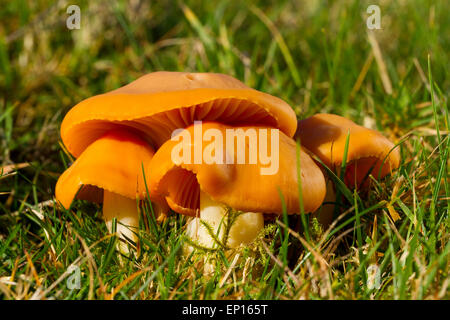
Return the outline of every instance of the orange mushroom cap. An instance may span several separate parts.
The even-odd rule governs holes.
[[[69,208],[76,195],[81,199],[97,202],[102,202],[102,189],[133,199],[142,199],[146,197],[146,190],[144,178],[144,173],[148,176],[150,162],[154,154],[154,150],[144,141],[134,134],[125,130],[116,130],[108,132],[87,147],[81,155],[59,178],[56,185],[55,192],[56,198],[65,208]]]
[[[156,148],[170,138],[174,129],[187,127],[192,124],[194,120],[217,121],[233,125],[250,124],[269,126],[281,129],[286,135],[293,137],[297,124],[295,113],[289,105],[280,99],[265,93],[250,88],[235,78],[221,74],[208,73],[154,72],[141,77],[133,82],[116,90],[89,98],[79,103],[69,111],[63,121],[61,128],[61,136],[64,143],[70,153],[77,157],[81,154],[86,147],[105,133],[119,125],[134,128],[140,131],[142,136]]]
[[[162,203],[166,200],[170,207],[176,212],[187,215],[194,215],[199,207],[199,199],[200,189],[215,201],[226,205],[234,209],[249,212],[257,212],[282,214],[283,208],[279,190],[282,194],[288,214],[300,212],[296,160],[296,144],[293,140],[277,129],[270,129],[258,126],[249,126],[235,127],[212,122],[204,122],[187,127],[179,136],[184,135],[186,130],[191,138],[189,145],[191,157],[191,161],[177,163],[172,158],[172,154],[180,141],[170,140],[163,144],[155,154],[151,162],[148,184],[150,197]],[[273,134],[271,130],[278,130],[279,162],[277,173],[270,175],[261,175],[261,168],[269,166],[262,163],[260,157],[253,164],[248,161],[251,143],[246,139],[244,148],[247,161],[242,164],[237,163],[237,143],[235,143],[234,158],[230,154],[226,146],[226,138],[223,139],[223,148],[220,157],[225,160],[221,163],[207,163],[202,160],[199,164],[194,163],[195,146],[201,144],[202,155],[212,142],[199,141],[203,138],[195,134],[195,126],[202,126],[203,133],[212,128],[220,131],[225,138],[227,129],[242,129],[233,131],[238,137],[243,138],[249,129],[255,130],[259,146],[262,140],[259,135],[261,130],[267,130],[268,150],[275,147],[270,143]],[[321,204],[325,196],[325,180],[321,170],[309,156],[301,150],[300,158],[303,204],[305,212],[315,211]],[[234,163],[226,162],[227,157],[234,159]]]
[[[299,122],[295,137],[300,139],[301,144],[314,154],[327,166],[333,170],[342,164],[343,160],[347,136],[349,133],[349,142],[347,154],[345,181],[348,185],[360,184],[370,171],[377,179],[380,171],[380,178],[386,176],[399,166],[400,160],[400,154],[398,148],[394,149],[395,145],[380,133],[376,131],[360,126],[349,120],[340,116],[332,114],[317,114]]]

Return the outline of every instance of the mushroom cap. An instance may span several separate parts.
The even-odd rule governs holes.
[[[78,159],[60,176],[57,182],[55,190],[56,199],[66,208],[69,208],[75,197],[95,202],[102,202],[102,193],[103,189],[132,199],[143,199],[147,195],[143,171],[147,177],[149,170],[149,164],[154,154],[154,150],[144,141],[134,134],[127,130],[122,130],[118,130],[110,131],[88,146]]]
[[[250,124],[269,126],[281,129],[286,134],[291,137],[295,134],[297,123],[295,113],[291,107],[282,100],[270,95],[250,88],[238,80],[230,76],[214,73],[154,72],[143,76],[127,85],[107,93],[95,96],[82,101],[72,108],[65,117],[61,126],[61,136],[64,143],[70,153],[77,157],[81,154],[86,147],[106,132],[120,125],[134,128],[140,131],[143,138],[156,148],[170,138],[174,129],[187,127],[192,124],[194,120],[217,121],[233,125]]]
[[[380,171],[380,179],[388,174],[400,165],[400,155],[398,147],[394,149],[395,145],[380,133],[376,131],[357,125],[352,121],[340,116],[332,114],[317,114],[299,122],[295,137],[300,139],[301,144],[318,157],[327,166],[333,170],[342,164],[343,160],[347,136],[349,133],[349,142],[347,155],[345,181],[348,185],[360,184],[370,171],[377,178]]]
[[[282,214],[283,207],[279,192],[283,195],[286,211],[291,214],[300,212],[297,172],[297,154],[295,141],[277,129],[270,129],[259,126],[249,126],[235,127],[214,122],[205,122],[192,125],[180,132],[178,138],[188,132],[191,138],[187,143],[191,156],[189,161],[180,161],[173,159],[172,155],[181,141],[170,140],[164,143],[154,156],[151,162],[148,184],[150,197],[157,202],[167,202],[174,211],[187,215],[194,215],[199,207],[199,199],[200,189],[215,201],[240,211]],[[303,205],[305,212],[313,212],[320,206],[325,196],[326,185],[322,171],[309,156],[301,149],[300,154]],[[222,163],[201,161],[196,164],[194,160],[195,145],[201,144],[202,155],[213,142],[201,142],[202,137],[194,134],[196,126],[202,126],[203,133],[211,128],[220,131],[223,138],[222,149],[216,150],[217,154],[223,159]],[[272,142],[272,136],[277,137],[271,130],[278,132],[278,139],[279,151],[276,155],[279,160],[278,170],[273,175],[261,174],[261,168],[266,168],[271,165],[269,161],[263,164],[259,155],[256,162],[251,163],[249,155],[250,146],[259,145],[258,153],[263,142],[268,142],[269,155],[276,152],[276,147]],[[241,150],[245,149],[246,160],[243,164],[237,163],[237,152],[238,144],[234,143],[234,153],[230,152],[231,146],[227,148],[226,129],[233,129],[238,138],[243,138],[251,130],[255,130],[258,143],[252,143],[247,138]],[[261,130],[267,130],[267,137],[260,138]],[[234,159],[233,164],[226,160]]]

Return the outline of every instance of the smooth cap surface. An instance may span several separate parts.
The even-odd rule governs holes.
[[[345,179],[347,183],[352,185],[361,183],[370,171],[375,178],[378,178],[380,172],[380,179],[399,166],[400,160],[400,155],[398,147],[394,149],[395,145],[380,133],[376,131],[357,125],[352,121],[337,115],[331,114],[317,114],[299,122],[297,132],[295,137],[300,139],[301,144],[321,159],[332,171],[342,164],[343,160],[347,136],[349,133],[349,141],[347,157],[347,167]]]
[[[131,132],[124,130],[114,130],[107,133],[87,147],[80,157],[60,176],[57,182],[55,190],[56,199],[66,208],[69,208],[76,195],[78,198],[98,202],[102,202],[102,190],[106,190],[133,199],[142,199],[146,197],[146,190],[144,178],[144,172],[147,177],[149,170],[149,165],[154,153],[153,149],[145,142]]]
[[[151,162],[148,182],[150,195],[156,201],[166,201],[173,210],[179,213],[187,215],[194,215],[199,207],[199,199],[200,189],[215,201],[240,211],[282,214],[283,208],[280,193],[283,197],[289,214],[300,212],[296,159],[296,144],[293,140],[277,129],[271,129],[279,132],[277,141],[279,148],[279,163],[278,170],[272,175],[261,175],[261,168],[266,168],[270,165],[269,161],[262,161],[260,156],[255,163],[250,163],[249,150],[257,145],[259,149],[264,141],[268,142],[268,150],[276,152],[275,146],[271,138],[277,135],[268,128],[251,126],[234,127],[212,122],[193,125],[180,132],[178,136],[191,137],[188,147],[190,155],[190,161],[180,161],[175,159],[173,155],[178,153],[181,141],[168,140],[155,154]],[[325,196],[325,180],[321,170],[309,156],[301,150],[300,157],[303,203],[305,212],[312,212],[320,206]],[[195,133],[201,125],[203,134],[210,129],[217,130],[224,138],[222,147],[218,149],[218,157],[223,159],[223,163],[211,162],[207,163],[204,158],[199,163],[195,163],[195,145],[200,146],[203,155],[208,154],[214,140],[205,141]],[[249,139],[245,140],[245,145],[238,148],[238,143],[234,143],[235,150],[230,153],[231,148],[227,148],[226,129],[233,129],[238,138],[244,138],[252,130],[256,131],[257,143],[252,143]],[[237,163],[237,150],[244,151],[246,160],[241,163]],[[267,133],[267,139],[259,134],[265,129]],[[234,163],[230,163],[229,159],[234,159]]]

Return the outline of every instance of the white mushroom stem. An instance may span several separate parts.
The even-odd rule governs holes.
[[[213,200],[205,193],[201,191],[200,196],[200,212],[199,217],[192,220],[187,227],[187,235],[196,243],[208,248],[217,248],[218,244],[211,236],[207,229],[200,221],[201,220],[210,226],[219,240],[222,242],[224,241],[225,222],[227,209],[224,205]],[[230,230],[228,240],[223,244],[230,248],[234,248],[238,247],[242,244],[247,244],[255,240],[258,234],[264,226],[264,219],[262,213],[246,212],[238,216]]]
[[[115,193],[104,190],[103,201],[103,216],[110,234],[112,231],[112,224],[114,217],[117,220],[116,231],[119,236],[120,241],[118,247],[119,251],[125,254],[129,253],[127,242],[127,238],[135,242],[136,243],[138,238],[136,234],[139,226],[139,214],[136,200],[125,197]]]

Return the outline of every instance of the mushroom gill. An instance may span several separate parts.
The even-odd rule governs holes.
[[[156,72],[146,75],[125,86],[105,94],[98,95],[87,99],[78,104],[69,111],[63,121],[61,128],[61,136],[65,145],[71,154],[77,157],[91,143],[108,131],[119,126],[125,126],[139,131],[141,136],[149,142],[153,147],[157,148],[170,138],[173,131],[191,125],[194,120],[215,121],[233,125],[250,124],[280,128],[288,136],[292,137],[297,126],[295,114],[291,107],[281,99],[248,87],[238,80],[226,75],[210,73]]]
[[[111,232],[113,219],[117,218],[117,231],[122,241],[119,247],[122,252],[128,252],[124,240],[127,238],[136,242],[137,238],[135,234],[137,230],[139,221],[138,204],[139,200],[146,198],[146,190],[144,174],[148,175],[150,161],[154,153],[153,149],[147,143],[131,132],[119,129],[108,132],[87,147],[80,156],[58,179],[55,190],[56,198],[64,208],[68,209],[75,198],[85,199],[96,202],[103,202],[103,217],[110,232]],[[155,210],[159,211],[162,207],[156,206]]]

